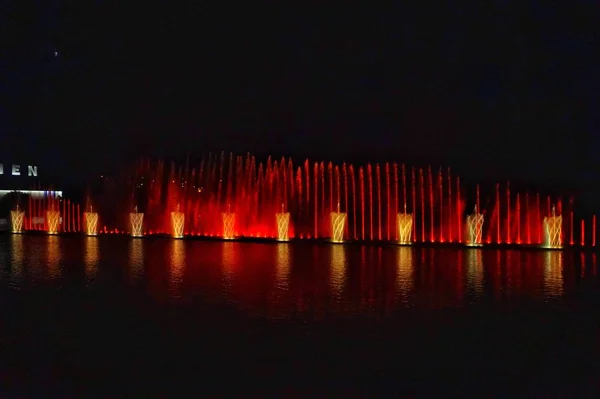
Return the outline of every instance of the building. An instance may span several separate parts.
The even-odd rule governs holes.
[[[9,216],[11,210],[19,206],[27,212],[28,205],[30,200],[39,200],[50,197],[53,198],[61,198],[63,195],[63,191],[52,189],[40,179],[38,165],[0,162],[0,230],[7,230],[9,227]]]

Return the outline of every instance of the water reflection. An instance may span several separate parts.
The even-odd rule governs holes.
[[[84,264],[86,277],[89,281],[95,278],[99,261],[99,243],[97,237],[84,237],[85,245]]]
[[[269,317],[277,319],[284,319],[289,318],[290,296],[290,289],[291,257],[291,246],[286,243],[276,243],[275,262],[275,266],[274,283],[272,289],[269,289],[267,294],[269,303],[268,307],[269,311]]]
[[[11,251],[7,248],[10,244],[0,240],[0,267],[2,275],[4,275],[4,273],[5,269],[9,269],[10,267],[11,262],[10,261],[10,257]]]
[[[233,283],[235,268],[238,261],[238,253],[239,243],[229,241],[221,243],[222,253],[221,262],[223,277],[223,282],[225,291],[229,291]]]
[[[61,267],[61,237],[54,235],[48,235],[46,238],[47,260],[47,264],[48,274],[50,279],[54,280],[60,278],[62,272]]]
[[[181,289],[183,281],[184,270],[186,262],[185,247],[185,242],[181,240],[171,240],[171,247],[169,263],[169,287],[170,297],[174,299],[181,299]]]
[[[330,245],[331,252],[330,265],[330,289],[334,298],[340,300],[344,285],[345,273],[347,265],[346,252],[346,247],[341,245]]]
[[[546,251],[544,259],[544,284],[545,294],[548,299],[562,296],[563,292],[563,253],[560,251]]]
[[[289,271],[289,256],[286,256],[286,249],[277,245],[265,245],[253,243],[247,243],[227,242],[221,253],[222,274],[221,287],[224,297],[236,307],[250,314],[270,317],[274,317],[281,312],[283,306],[288,306],[285,298],[288,294],[287,289],[279,289],[278,284],[285,285],[286,267]],[[217,243],[214,247],[220,247],[222,243]],[[289,285],[292,278],[290,276]]]
[[[356,311],[362,313],[370,313],[372,302],[373,304],[373,282],[372,280],[373,274],[377,266],[374,257],[374,247],[361,247],[360,263],[358,283],[358,298],[359,302]]]
[[[382,317],[394,309],[398,300],[397,289],[397,258],[394,249],[388,248],[361,247],[358,252],[348,252],[346,274],[346,287],[344,296],[346,312],[354,308],[353,312],[364,314],[374,317]],[[361,261],[356,265],[357,258]]]
[[[103,282],[121,279],[126,269],[129,278],[157,300],[170,299],[186,301],[201,297],[203,301],[231,306],[244,313],[263,317],[314,319],[336,317],[385,317],[404,308],[467,307],[493,298],[497,304],[525,300],[541,301],[566,297],[566,293],[578,293],[577,285],[597,281],[595,258],[594,254],[583,256],[576,252],[546,251],[511,251],[476,249],[461,250],[436,248],[298,245],[286,243],[271,245],[231,242],[209,242],[174,240],[130,240],[126,243],[108,238],[86,237],[83,242],[70,236],[6,236],[0,246],[0,261],[4,264],[7,278],[0,278],[0,289],[4,283],[19,288],[59,278],[61,284],[80,284],[78,279],[63,279],[63,263],[84,272],[89,280],[104,270],[115,272],[105,274]]]
[[[22,235],[15,235],[17,234],[11,236],[11,257],[10,255],[12,273],[11,274],[11,286],[18,289],[23,277],[24,257],[26,253],[24,246],[25,239],[27,238]]]
[[[406,246],[402,246],[398,248],[397,257],[397,263],[396,284],[397,294],[401,303],[408,305],[411,294],[414,284],[414,262],[413,255],[414,249]]]
[[[144,273],[144,244],[143,240],[139,239],[133,239],[129,241],[129,246],[128,250],[129,254],[128,259],[129,259],[128,264],[129,273],[128,274],[130,281],[134,284],[139,282],[143,279]]]
[[[290,246],[286,243],[277,243],[276,260],[276,285],[277,289],[282,290],[289,290],[290,259]]]
[[[484,282],[483,273],[484,269],[483,262],[483,253],[481,249],[475,249],[471,248],[466,250],[467,252],[467,266],[466,264],[467,272],[467,288],[476,298],[482,296]]]

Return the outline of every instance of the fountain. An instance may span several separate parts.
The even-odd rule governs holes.
[[[187,234],[230,239],[236,237],[271,237],[275,240],[312,239],[342,235],[343,239],[395,241],[400,244],[433,242],[437,243],[544,244],[543,216],[551,216],[550,207],[546,208],[547,196],[534,192],[521,192],[511,183],[503,183],[481,190],[482,199],[477,185],[477,211],[468,230],[465,207],[472,199],[466,197],[471,188],[453,171],[446,169],[410,167],[394,163],[336,164],[331,162],[304,160],[298,164],[287,158],[275,159],[270,157],[262,162],[250,154],[243,156],[214,153],[201,158],[196,166],[192,160],[183,165],[145,159],[121,177],[123,182],[131,181],[129,189],[107,191],[102,207],[103,220],[118,220],[122,224],[109,228],[135,232],[134,223],[149,234],[174,231],[174,217],[179,221],[179,235]],[[49,198],[41,194],[38,199],[31,196],[24,228],[31,229],[41,225],[50,206]],[[78,206],[66,200],[61,203],[62,228],[65,232],[84,231],[86,223],[81,220]],[[563,210],[558,199],[556,213],[568,216],[567,232],[562,239],[568,242],[581,242],[580,229],[573,225],[573,211],[571,203]],[[593,221],[585,222],[587,245],[595,245]],[[344,208],[343,232],[333,229],[332,214],[340,223],[343,213],[335,211],[338,203]],[[135,202],[143,213],[129,209],[120,210],[117,204],[128,204],[135,192]],[[485,229],[478,230],[479,213],[484,215]],[[181,212],[173,212],[177,205],[181,203]],[[234,205],[228,213],[228,204]]]
[[[172,235],[173,238],[183,238],[184,234],[184,230],[185,214],[182,212],[180,212],[180,206],[178,203],[177,211],[171,213]]]
[[[134,209],[134,212],[130,213],[130,217],[131,235],[133,237],[143,237],[143,225],[144,213],[138,212],[137,205]]]
[[[290,212],[284,212],[284,204],[282,204],[282,209],[281,213],[276,213],[277,233],[277,241],[289,241],[289,230]]]
[[[231,207],[232,206],[228,205],[228,212],[222,213],[223,233],[223,239],[229,240],[234,239],[235,233],[235,223],[236,217],[235,213],[231,213]]]
[[[84,213],[85,227],[85,234],[89,236],[95,236],[97,235],[98,227],[98,214],[97,212],[93,212],[92,206],[90,206],[90,211]]]
[[[467,216],[466,220],[468,237],[466,243],[467,246],[482,246],[482,231],[484,220],[484,216],[478,212],[478,208],[475,204],[474,211],[472,214]]]
[[[398,232],[399,244],[406,245],[411,244],[412,240],[413,215],[407,213],[407,207],[405,202],[404,207],[404,213],[397,213],[397,224]]]
[[[12,233],[17,234],[22,233],[23,229],[24,219],[25,214],[22,210],[21,212],[18,205],[17,204],[16,210],[12,210],[10,211],[11,219]]]
[[[60,222],[60,212],[56,211],[54,208],[54,203],[53,201],[51,209],[46,212],[47,224],[47,233],[53,235],[58,233]]]
[[[556,216],[555,205],[552,208],[552,216],[545,217],[543,222],[544,226],[545,238],[544,246],[547,248],[561,248],[562,244],[562,215]]]
[[[343,243],[344,239],[345,224],[347,216],[347,213],[340,212],[340,203],[338,202],[337,208],[337,212],[332,212],[330,213],[332,233],[331,241],[335,243]]]

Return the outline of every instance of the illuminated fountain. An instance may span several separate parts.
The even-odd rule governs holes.
[[[12,233],[16,234],[21,233],[22,233],[23,230],[24,218],[25,213],[22,211],[20,211],[18,204],[16,210],[11,210],[10,215],[11,215],[11,219]]]
[[[184,234],[184,230],[185,214],[182,212],[180,212],[180,206],[178,203],[177,211],[171,213],[172,235],[173,238],[183,238]]]
[[[134,212],[130,213],[130,217],[131,237],[143,237],[143,225],[144,213],[139,213],[136,205]]]
[[[468,238],[467,236],[466,246],[482,246],[482,231],[484,220],[484,216],[480,213],[478,211],[477,205],[475,205],[473,214],[467,216],[466,221]]]
[[[545,237],[544,246],[547,248],[561,248],[562,244],[562,215],[557,216],[555,211],[555,207],[553,205],[552,210],[552,216],[545,217],[543,223],[544,227]]]
[[[101,205],[104,219],[118,221],[120,230],[134,231],[130,207],[122,215],[122,207],[133,199],[143,213],[134,212],[146,233],[173,232],[172,212],[180,205],[186,235],[230,238],[241,237],[271,236],[275,239],[315,239],[343,234],[343,240],[370,241],[395,241],[400,244],[435,243],[507,243],[544,245],[544,216],[551,216],[551,205],[546,202],[547,197],[534,192],[517,192],[509,183],[496,185],[496,190],[484,191],[489,197],[480,199],[477,185],[477,211],[469,232],[464,206],[471,201],[466,194],[472,189],[448,169],[407,167],[393,162],[357,165],[305,160],[296,164],[290,159],[269,157],[262,162],[251,154],[240,155],[219,153],[209,153],[198,162],[192,158],[184,165],[144,158],[123,175],[128,188],[119,191],[118,208],[112,192],[105,194]],[[31,229],[41,224],[50,205],[44,194],[36,198],[31,197],[24,228]],[[556,203],[556,212],[567,217],[563,240],[581,242],[573,223],[573,201],[561,203],[560,196]],[[61,203],[64,231],[82,231],[85,227],[83,220],[79,229],[79,209],[68,202]],[[342,230],[332,230],[332,216],[342,221],[342,212],[335,212],[338,202],[346,215]],[[479,212],[484,216],[485,229],[480,233],[478,226]],[[587,229],[586,234],[595,244],[594,229]],[[234,205],[228,213],[228,204]]]
[[[228,207],[228,212],[222,213],[223,233],[223,239],[229,240],[234,239],[235,231],[235,223],[236,217],[235,213],[231,212],[230,205]]]
[[[413,214],[408,214],[406,208],[406,203],[404,206],[404,213],[397,213],[397,223],[399,243],[403,245],[407,245],[411,243],[413,223]]]
[[[331,222],[331,226],[332,230],[331,241],[335,243],[343,243],[344,239],[345,224],[347,216],[347,213],[340,212],[340,204],[338,201],[337,212],[330,212]]]
[[[98,213],[93,211],[92,207],[90,205],[90,211],[84,213],[85,225],[85,234],[89,236],[95,236],[97,235],[98,227]]]
[[[53,234],[53,235],[58,233],[60,221],[60,212],[55,210],[54,207],[54,203],[52,203],[52,205],[51,209],[46,212],[47,224],[47,233],[49,234]]]
[[[282,213],[276,213],[277,233],[277,241],[289,241],[289,230],[290,212],[284,212],[284,206],[282,203]]]

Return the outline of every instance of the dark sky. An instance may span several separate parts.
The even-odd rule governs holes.
[[[61,173],[68,169],[77,177],[111,167],[139,154],[170,155],[220,150],[350,161],[389,160],[448,165],[475,178],[516,178],[553,184],[568,183],[583,187],[600,178],[597,159],[600,100],[600,11],[597,1],[503,1],[439,2],[446,6],[434,7],[432,2],[395,2],[412,4],[363,8],[348,6],[291,7],[289,2],[230,4],[220,9],[163,2],[56,1],[4,1],[0,10],[1,48],[0,156],[38,163]]]

